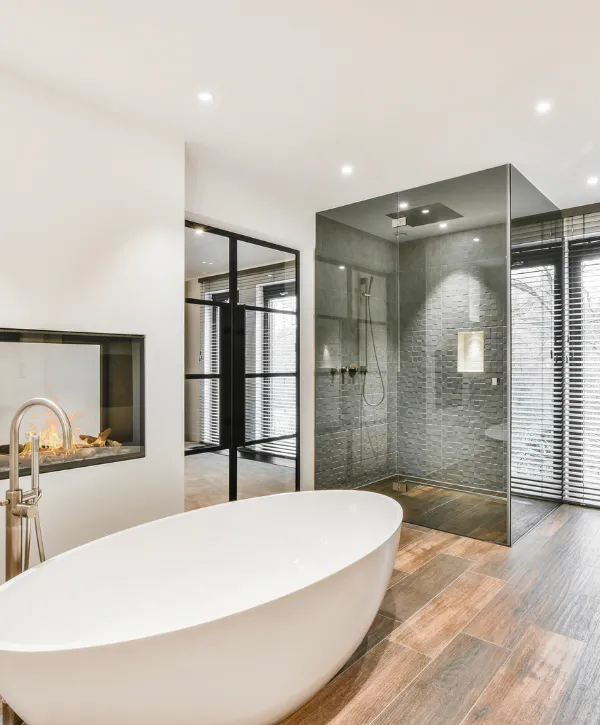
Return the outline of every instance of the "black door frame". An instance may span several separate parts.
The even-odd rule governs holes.
[[[246,310],[262,311],[272,313],[271,309],[239,304],[238,283],[238,241],[252,244],[283,252],[295,256],[296,327],[296,349],[295,374],[286,373],[288,377],[296,377],[296,433],[289,436],[277,436],[276,439],[296,438],[295,490],[300,491],[300,273],[300,254],[298,250],[185,219],[185,227],[228,238],[229,246],[229,303],[186,298],[186,302],[198,304],[215,304],[221,309],[221,350],[219,378],[220,382],[220,441],[218,446],[191,449],[185,451],[185,455],[197,455],[203,453],[229,449],[229,501],[235,501],[238,497],[238,449],[248,445],[271,442],[273,438],[249,442],[245,440],[245,390],[247,377],[256,377],[257,373],[246,374],[245,357],[245,318]],[[186,374],[185,379],[217,377],[214,375]]]

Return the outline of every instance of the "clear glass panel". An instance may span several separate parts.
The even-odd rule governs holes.
[[[188,511],[217,504],[229,502],[229,452],[224,450],[219,452],[205,452],[198,455],[189,455],[185,457],[185,510]]]
[[[508,266],[507,253],[508,167],[502,167],[337,208],[317,215],[316,322],[317,386],[317,488],[365,486],[399,499],[406,521],[486,540],[507,544],[508,512],[507,372]]]
[[[560,504],[562,497],[563,467],[563,330],[562,227],[559,210],[517,170],[510,166],[511,192],[511,365],[510,542],[514,543]]]
[[[297,345],[297,317],[295,313],[296,297],[286,297],[269,300],[269,307],[276,305],[286,312],[261,312],[247,309],[245,313],[246,327],[246,341],[245,366],[247,374],[295,373],[296,369]]]
[[[223,330],[222,323],[228,308],[224,303],[229,302],[229,238],[212,233],[204,227],[186,228],[185,269],[186,273],[185,294],[187,300],[185,307],[185,448],[185,506],[189,510],[229,501],[229,451],[214,451],[221,444],[221,376],[220,361]]]
[[[220,400],[218,379],[186,379],[185,384],[185,444],[186,450],[219,446],[219,427],[220,417],[219,406]]]
[[[201,227],[194,229],[186,227],[185,232],[185,259],[186,297],[201,300],[212,300],[218,298],[221,302],[228,297],[229,287],[229,238],[212,233]]]
[[[277,377],[247,378],[246,383],[246,411],[245,420],[246,442],[274,438],[284,438],[288,439],[270,443],[259,444],[262,450],[285,451],[290,455],[295,455],[296,413],[296,377]]]
[[[244,445],[238,448],[238,498],[294,490],[297,459],[296,440],[297,400],[297,304],[295,255],[251,243],[238,241],[238,304],[245,305],[245,415]]]
[[[267,307],[277,309],[272,302],[275,298],[288,298],[295,301],[296,295],[296,274],[295,255],[253,243],[237,241],[238,283],[238,303],[245,305],[257,307]],[[287,305],[294,304],[288,301]]]
[[[204,305],[188,302],[185,305],[185,374],[218,374],[220,370],[220,357],[221,331],[220,327],[222,308],[211,305]]]

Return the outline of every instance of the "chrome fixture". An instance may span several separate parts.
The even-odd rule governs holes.
[[[38,506],[41,495],[39,484],[39,470],[40,462],[39,438],[36,434],[30,437],[31,451],[31,490],[23,491],[19,486],[19,437],[20,427],[24,414],[31,408],[37,406],[46,407],[56,415],[61,425],[63,438],[63,446],[66,451],[72,448],[72,431],[70,422],[64,410],[53,401],[43,398],[34,398],[27,401],[20,406],[13,417],[10,428],[9,471],[9,487],[6,500],[0,502],[6,509],[6,555],[5,572],[7,581],[27,570],[30,565],[31,531],[32,521],[35,528],[40,562],[45,561],[45,557]],[[21,725],[24,721],[3,701],[2,725]],[[23,521],[25,525],[25,546],[23,552]]]
[[[362,398],[365,404],[370,407],[376,407],[382,404],[386,397],[386,392],[385,385],[378,356],[373,326],[371,307],[371,291],[373,283],[373,274],[369,277],[361,277],[360,282],[361,296],[364,300],[364,365],[359,365],[358,369],[363,376],[362,381]],[[378,401],[373,403],[367,399],[366,390],[368,367],[369,339],[369,328],[374,358],[376,363],[377,371],[381,387],[381,396]],[[359,358],[360,354],[361,323],[359,314],[358,324]]]

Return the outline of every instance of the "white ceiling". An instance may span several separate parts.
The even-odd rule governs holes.
[[[600,173],[600,106],[597,32],[600,10],[597,0],[507,0],[495,3],[480,0],[430,1],[374,0],[364,3],[341,0],[308,0],[293,3],[276,0],[98,0],[5,0],[0,7],[0,64],[18,72],[51,82],[56,87],[145,121],[187,141],[197,153],[204,153],[248,174],[265,189],[281,190],[310,209],[324,209],[511,161],[562,208],[600,200],[600,187],[587,188],[585,178]],[[539,117],[533,108],[539,99],[553,100],[553,112]],[[201,105],[196,94],[209,89],[217,99],[211,107]],[[346,162],[356,166],[352,177],[340,177],[339,168]]]

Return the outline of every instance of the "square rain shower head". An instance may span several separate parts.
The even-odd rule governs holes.
[[[393,220],[405,218],[407,226],[416,227],[423,226],[429,224],[438,223],[460,218],[463,216],[452,209],[440,203],[432,203],[413,208],[408,210],[396,212],[386,215]],[[423,214],[423,210],[429,211]]]

